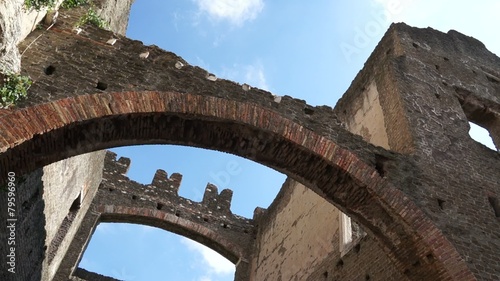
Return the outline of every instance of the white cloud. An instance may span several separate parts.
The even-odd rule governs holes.
[[[204,264],[208,265],[209,269],[206,275],[201,278],[200,281],[210,281],[211,279],[209,276],[213,273],[223,275],[234,274],[235,270],[234,264],[213,250],[185,237],[181,237],[181,243],[187,246],[189,250],[199,253],[202,256]]]
[[[259,88],[265,90],[270,91],[270,89],[265,76],[265,72],[264,67],[261,61],[258,60],[252,64],[248,65],[243,65],[235,64],[229,68],[226,67],[223,69],[221,77],[227,78],[227,79],[243,83],[249,84],[250,86]]]
[[[255,19],[258,15],[263,9],[264,5],[263,0],[195,0],[196,3],[199,9],[202,13],[206,13],[210,17],[216,20],[226,20],[233,24],[237,26],[241,26],[244,22]]]
[[[256,65],[250,65],[246,67],[245,72],[245,76],[244,80],[249,84],[265,90],[268,90],[269,88],[267,84],[266,79],[264,75],[264,71],[263,66],[259,63]]]

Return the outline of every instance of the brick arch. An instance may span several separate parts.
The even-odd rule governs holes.
[[[290,111],[279,112],[271,98],[268,103],[260,104],[200,94],[191,94],[168,91],[164,92],[146,91],[105,93],[64,98],[7,112],[2,117],[0,147],[0,167],[20,174],[70,156],[105,148],[126,145],[153,143],[165,143],[189,145],[229,152],[255,161],[280,171],[303,183],[359,222],[375,236],[399,270],[411,277],[418,276],[427,280],[474,280],[473,276],[452,245],[416,205],[394,186],[400,184],[412,184],[411,181],[389,180],[388,175],[401,172],[396,168],[388,171],[386,163],[391,163],[395,167],[407,167],[412,163],[404,157],[367,144],[332,122],[331,116],[317,108],[306,110],[302,113]],[[314,112],[314,121],[310,116]]]
[[[128,206],[111,206],[101,205],[96,208],[101,213],[100,222],[108,222],[110,223],[117,222],[146,225],[162,229],[191,239],[197,241],[206,246],[214,250],[235,264],[237,263],[240,258],[248,259],[248,254],[244,244],[235,243],[223,235],[220,235],[218,231],[213,230],[200,224],[193,224],[190,220],[178,217],[166,211],[158,210],[153,210],[149,208],[134,207]]]
[[[255,226],[253,220],[234,215],[230,209],[232,197],[232,191],[228,189],[223,189],[219,195],[217,187],[211,183],[207,185],[201,202],[196,202],[178,195],[182,180],[182,175],[177,173],[168,176],[166,172],[158,169],[151,183],[146,185],[129,179],[126,174],[130,164],[130,159],[124,158],[116,159],[116,154],[108,151],[106,155],[102,182],[93,201],[92,211],[95,215],[94,230],[98,222],[118,222],[147,225],[178,234],[196,241],[214,250],[235,264],[241,260],[246,262],[250,260],[250,247],[254,241]],[[82,248],[81,244],[73,250],[77,251]]]

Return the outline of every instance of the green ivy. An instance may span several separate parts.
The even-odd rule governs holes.
[[[46,8],[50,8],[54,7],[56,0],[24,0],[24,3],[27,8],[32,8],[38,11],[46,7]]]
[[[2,82],[0,82],[0,106],[5,108],[15,104],[19,100],[24,98],[27,96],[27,92],[32,83],[31,79],[27,76],[25,76],[13,73],[6,73],[2,75],[4,77]]]
[[[108,28],[108,23],[99,16],[93,9],[89,9],[87,13],[78,21],[77,26],[82,26],[86,24],[91,24],[97,27],[104,29]]]
[[[90,0],[65,0],[61,5],[62,8],[66,8],[67,9],[81,6],[86,5],[90,3]]]

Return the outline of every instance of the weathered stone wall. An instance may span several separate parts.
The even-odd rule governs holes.
[[[17,241],[21,241],[16,249],[17,269],[14,275],[2,269],[1,280],[51,280],[55,273],[64,255],[93,199],[101,180],[104,158],[104,152],[95,152],[74,157],[57,162],[24,176],[18,175],[21,180],[16,193],[18,205]],[[20,53],[17,48],[17,44],[23,40],[37,25],[45,16],[47,9],[42,9],[38,11],[26,9],[22,0],[12,1],[7,0],[0,3],[0,64],[7,70],[17,72],[20,67]],[[124,35],[128,21],[128,16],[124,17],[128,13],[132,1],[100,1],[98,11],[105,20],[110,23],[110,28]],[[3,242],[0,248],[0,253],[8,253]],[[6,194],[0,194],[2,202],[7,201]],[[62,0],[56,1],[54,9],[58,8]],[[4,238],[7,233],[1,232],[0,237]],[[4,254],[2,256],[2,264],[6,263]],[[80,16],[85,10],[79,10]]]
[[[375,280],[386,281],[400,281],[409,280],[407,276],[398,271],[390,260],[387,255],[381,248],[378,241],[369,236],[365,236],[348,252],[344,256],[340,257],[340,252],[336,251],[331,252],[319,265],[314,268],[314,272],[308,276],[305,280],[312,281],[338,281],[342,280],[357,281]],[[336,234],[334,238],[339,238]]]
[[[313,281],[322,280],[407,280],[407,278],[398,271],[374,239],[366,236],[360,240],[355,241],[355,245],[341,258],[340,241],[340,226],[339,219],[340,211],[318,195],[294,180],[288,179],[270,208],[261,215],[257,221],[259,225],[259,231],[256,240],[250,280],[309,280]]]
[[[17,212],[16,233],[17,247],[16,245],[17,270],[15,274],[2,270],[1,280],[51,280],[51,279],[80,224],[82,219],[92,200],[101,180],[102,171],[104,160],[104,152],[95,152],[74,157],[55,163],[24,176],[17,176],[19,181],[16,194]],[[79,196],[82,200],[70,221],[67,220],[72,205]],[[3,207],[7,205],[7,193],[0,191],[0,198]],[[0,243],[0,250],[3,254],[7,252],[5,243]],[[6,220],[5,215],[7,210],[2,210],[1,219]],[[2,254],[2,263],[6,264],[6,256]],[[3,242],[7,233],[1,231]],[[53,257],[49,263],[49,256]]]
[[[263,217],[258,220],[259,231],[255,247],[255,255],[252,262],[252,275],[251,280],[305,280],[320,263],[327,257],[330,252],[339,251],[339,241],[338,237],[339,223],[339,210],[306,187],[295,181],[288,179],[277,197]]]
[[[39,11],[32,9],[27,9],[24,4],[24,0],[4,0],[0,2],[0,71],[5,70],[15,72],[19,72],[21,65],[21,55],[16,45],[21,42],[26,36],[34,30],[39,22],[44,18],[48,8],[43,8]],[[63,0],[57,0],[55,3],[56,9]]]
[[[98,15],[104,19],[108,24],[108,28],[114,32],[123,36],[125,35],[127,29],[130,10],[132,5],[135,0],[95,0],[94,2],[97,9]]]
[[[343,121],[350,132],[361,136],[366,141],[379,146],[389,149],[389,142],[386,129],[385,118],[380,102],[379,92],[376,83],[373,81],[363,89],[358,96],[342,107],[342,113]]]
[[[7,245],[7,238],[11,236],[11,231],[4,228],[8,218],[7,205],[9,193],[4,190],[0,191],[0,205],[1,206],[0,219],[5,223],[2,223],[3,228],[0,232],[0,252],[1,253],[0,261],[2,265],[0,275],[0,280],[41,280],[42,268],[42,263],[45,253],[46,248],[45,239],[45,226],[47,221],[44,212],[45,203],[43,200],[43,184],[41,180],[43,175],[43,169],[39,169],[29,174],[22,176],[16,174],[16,189],[14,193],[15,202],[15,229],[14,231],[15,245]],[[16,266],[13,273],[6,270],[13,265],[8,265],[7,261],[14,261]],[[14,254],[9,248],[15,247]],[[7,257],[7,255],[12,256],[16,258]]]
[[[498,128],[500,112],[500,59],[488,51],[481,42],[452,30],[446,34],[430,29],[414,29],[400,23],[391,27],[352,84],[350,88],[334,109],[343,121],[349,118],[349,112],[343,111],[350,108],[353,101],[359,98],[359,94],[375,83],[378,90],[390,147],[394,151],[412,154],[421,170],[413,172],[423,177],[417,188],[403,185],[399,188],[416,201],[450,238],[480,280],[493,280],[499,278],[500,266],[497,261],[500,250],[500,222],[490,201],[500,196],[500,154],[485,147],[470,138],[468,120],[487,128],[498,147]],[[387,169],[392,164],[382,160],[379,169]],[[417,270],[421,263],[407,270],[409,275]]]
[[[52,280],[52,279],[85,215],[96,193],[101,180],[104,162],[105,151],[101,151],[70,158],[44,167],[44,177],[42,178],[44,185],[44,193],[43,197],[45,204],[45,208],[44,212],[47,218],[46,231],[46,245],[48,246],[44,263],[47,268],[44,272],[43,280]]]
[[[21,69],[21,52],[19,52],[17,45],[25,39],[38,25],[44,18],[48,10],[58,10],[60,5],[64,0],[56,0],[53,7],[44,7],[38,11],[32,8],[26,8],[23,0],[5,0],[0,2],[0,71],[6,71],[19,72]],[[134,0],[95,0],[93,6],[96,10],[97,14],[107,22],[109,30],[121,35],[125,35],[128,22],[130,8]],[[84,6],[85,11],[90,6]],[[47,28],[47,26],[41,28]]]

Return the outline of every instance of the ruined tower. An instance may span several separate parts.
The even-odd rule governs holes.
[[[500,155],[468,137],[469,120],[488,129],[496,146],[500,149],[500,59],[488,51],[481,42],[455,31],[444,33],[397,24],[391,26],[335,108],[324,106],[314,107],[285,95],[279,102],[268,92],[213,78],[205,70],[190,65],[176,54],[123,37],[130,2],[98,1],[95,9],[111,24],[111,32],[86,23],[78,31],[74,25],[87,11],[88,6],[59,10],[58,22],[50,28],[35,29],[20,43],[21,73],[28,73],[34,81],[26,99],[7,109],[0,109],[0,179],[7,192],[0,192],[0,204],[6,207],[10,198],[15,197],[15,254],[16,274],[2,270],[1,280],[111,280],[77,268],[78,262],[98,222],[125,222],[147,224],[192,238],[216,250],[236,265],[236,280],[426,280],[498,280],[500,276]],[[232,214],[229,208],[232,192],[208,185],[202,202],[194,202],[178,196],[182,175],[158,171],[150,185],[140,185],[125,177],[130,161],[101,150],[111,147],[147,143],[184,144],[233,153],[278,170],[289,176],[278,196],[267,210],[257,209],[253,218],[243,218]],[[9,263],[10,246],[6,244],[12,232],[0,231],[2,263]],[[1,211],[0,219],[8,222],[7,212]],[[9,181],[15,185],[15,191],[9,192]]]

